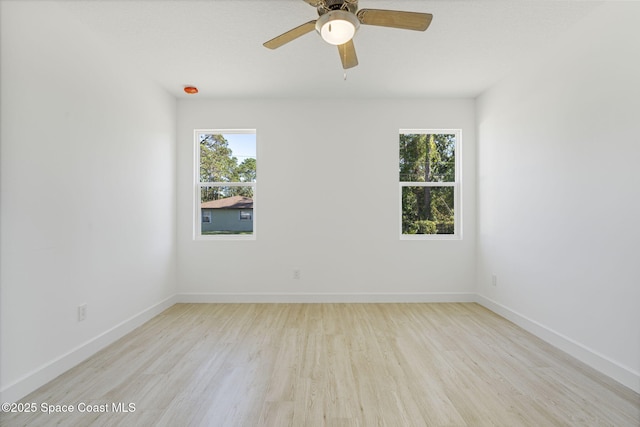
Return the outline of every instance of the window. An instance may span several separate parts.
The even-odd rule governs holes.
[[[194,238],[203,240],[214,239],[255,239],[255,226],[256,172],[256,130],[196,130],[194,147],[195,163],[195,205]]]
[[[428,239],[461,239],[460,206],[460,150],[461,130],[400,130],[399,141],[399,176],[401,220],[401,239],[407,240]]]

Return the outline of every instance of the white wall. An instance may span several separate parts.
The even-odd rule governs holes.
[[[473,100],[311,100],[293,99],[271,100],[188,100],[178,102],[178,241],[180,288],[183,300],[198,301],[317,301],[468,300],[473,298],[475,266],[475,186],[471,184],[475,173],[475,128]],[[463,173],[470,184],[464,187],[464,239],[460,241],[399,241],[398,134],[400,128],[461,128],[463,133]],[[257,128],[258,164],[256,241],[192,241],[193,198],[193,131],[197,128]],[[293,280],[293,269],[301,270],[301,280]]]
[[[598,10],[553,47],[545,59],[530,62],[518,72],[483,95],[478,101],[478,290],[482,302],[635,390],[640,391],[640,228],[639,168],[640,152],[640,33],[637,24],[640,19],[640,3],[615,2]],[[491,274],[497,275],[497,286],[492,286]]]
[[[52,2],[2,2],[1,7],[1,255],[1,377],[2,401],[13,401],[59,374],[169,304],[176,288],[175,222],[175,99],[145,79],[138,78],[111,50],[92,37],[91,32],[66,19]],[[80,302],[88,305],[87,320],[78,323],[75,313]]]

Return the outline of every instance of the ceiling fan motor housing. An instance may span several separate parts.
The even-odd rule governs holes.
[[[324,0],[317,8],[318,14],[321,16],[331,11],[338,10],[342,10],[354,13],[357,11],[358,4],[358,0]]]

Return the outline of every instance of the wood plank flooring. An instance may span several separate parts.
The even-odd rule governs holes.
[[[640,426],[640,396],[550,346],[511,323],[476,304],[178,304],[22,400],[37,404],[36,414],[2,414],[1,426],[10,426],[288,426]],[[50,405],[73,405],[75,413],[46,414],[40,411],[43,403]],[[86,404],[109,410],[103,413],[77,412]],[[130,410],[129,404],[136,406],[133,412],[116,412],[118,404]]]

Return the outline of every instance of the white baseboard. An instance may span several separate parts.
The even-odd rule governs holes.
[[[177,302],[184,303],[409,303],[413,302],[420,303],[457,302],[476,302],[476,293],[471,293],[452,293],[182,293],[177,295]]]
[[[565,352],[598,371],[636,392],[640,394],[640,373],[636,372],[630,368],[623,366],[603,355],[557,332],[552,330],[536,321],[526,317],[493,300],[481,295],[476,295],[476,302],[497,314],[507,319],[552,345]]]
[[[176,303],[176,296],[174,295],[146,309],[99,335],[71,350],[67,353],[38,368],[0,390],[0,402],[16,402],[50,381],[88,358],[162,312]]]

